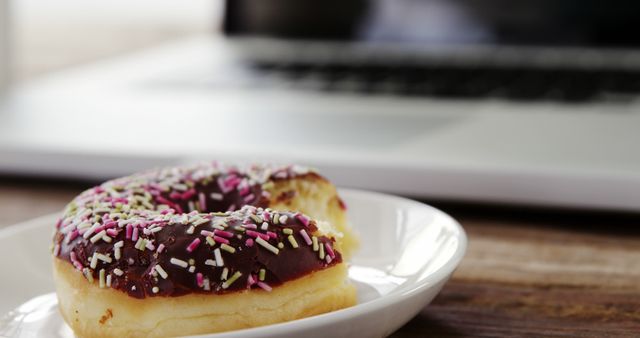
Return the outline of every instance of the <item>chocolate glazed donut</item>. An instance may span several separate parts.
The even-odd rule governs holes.
[[[129,298],[141,301],[153,298],[209,297],[223,305],[224,296],[255,289],[262,294],[305,277],[311,278],[315,272],[343,265],[342,248],[343,234],[329,225],[315,220],[298,211],[285,211],[268,208],[273,205],[310,205],[304,198],[317,200],[317,191],[328,191],[320,209],[327,219],[343,221],[344,207],[333,186],[315,172],[297,166],[275,167],[254,165],[247,168],[230,167],[214,163],[185,168],[171,168],[153,171],[113,180],[83,192],[68,205],[63,216],[57,223],[53,243],[54,266],[56,271],[60,302],[64,317],[79,335],[153,335],[159,323],[133,327],[117,324],[128,321],[111,319],[120,303],[110,305],[106,321],[102,315],[96,325],[89,323],[78,324],[80,318],[91,323],[91,316],[84,318],[78,309],[83,299],[76,294],[71,297],[74,301],[62,298],[72,283],[65,283],[65,271],[75,269],[75,277],[82,276],[88,286],[125,295]],[[350,305],[354,302],[353,287],[341,286],[343,302],[336,302],[333,294],[331,304],[323,308],[317,300],[314,306],[319,313]],[[251,322],[238,325],[199,326],[194,324],[191,329],[175,332],[182,335],[254,326]],[[215,316],[217,309],[196,316]],[[130,309],[123,305],[119,313],[127,313]],[[254,324],[261,325],[271,321],[262,319]],[[126,300],[121,303],[141,304]],[[338,208],[326,208],[335,204]],[[282,319],[272,316],[277,322]]]

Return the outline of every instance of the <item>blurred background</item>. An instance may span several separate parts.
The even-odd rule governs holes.
[[[640,205],[640,116],[637,97],[640,92],[640,5],[633,1],[478,0],[362,0],[313,2],[296,0],[176,1],[84,1],[0,0],[0,174],[12,177],[38,177],[98,181],[151,167],[213,159],[236,161],[296,162],[318,167],[341,186],[371,189],[423,198],[494,203],[637,211]]]

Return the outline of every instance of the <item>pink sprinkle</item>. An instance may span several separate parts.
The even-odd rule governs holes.
[[[94,229],[94,233],[98,233],[105,229],[105,227],[104,226],[100,226]]]
[[[275,238],[273,239],[277,238],[277,234],[275,232],[267,231],[267,233],[266,234],[271,238]]]
[[[83,228],[78,230],[79,234],[79,235],[83,235],[89,228]]]
[[[197,193],[193,187],[182,194],[182,199],[185,200],[189,199]]]
[[[206,210],[207,209],[206,198],[205,194],[201,192],[199,195],[199,198],[200,206],[202,210]]]
[[[145,246],[148,250],[152,251],[155,250],[155,246],[154,245],[151,241],[147,241]]]
[[[174,206],[173,206],[179,214],[180,214],[184,213],[182,207],[179,205],[178,204],[174,204]]]
[[[214,229],[214,234],[220,236],[227,238],[231,238],[233,237],[233,233],[227,231],[216,229],[215,231]]]
[[[307,233],[303,228],[300,232],[301,235],[305,241],[307,245],[312,245],[312,241],[308,234]]]
[[[165,209],[160,212],[162,213],[160,214],[165,215],[174,211],[173,209]]]
[[[138,240],[139,231],[137,227],[135,227],[134,229],[133,227],[132,241],[135,242]]]
[[[252,275],[249,275],[247,279],[247,286],[252,286],[256,282]]]
[[[255,199],[255,195],[254,194],[251,194],[247,195],[244,199],[245,202],[249,202]]]
[[[250,189],[248,185],[246,183],[245,186],[244,184],[240,190],[239,189],[239,193],[242,197],[243,196],[247,195],[250,191]]]
[[[253,239],[250,238],[245,241],[245,245],[248,247],[252,247],[254,243]]]
[[[182,196],[184,196],[180,193],[175,191],[170,193],[169,198],[174,199],[172,200],[182,199]]]
[[[132,231],[133,229],[131,225],[132,224],[127,224],[126,227],[126,239],[131,239],[132,235]]]
[[[332,259],[335,258],[335,253],[329,244],[330,243],[325,243],[325,247],[327,252]]]
[[[164,250],[165,246],[164,244],[160,244],[157,249],[157,252],[160,253]]]
[[[61,248],[59,244],[57,244],[54,246],[53,255],[57,257],[59,255],[60,251]]]
[[[191,253],[192,252],[198,247],[201,241],[199,238],[195,238],[189,245],[186,250]]]
[[[228,211],[234,211],[236,208],[235,204],[232,204],[232,206],[231,204],[227,210]]]
[[[252,223],[247,223],[249,224],[244,224],[244,227],[250,229],[257,229],[257,225],[256,225]]]
[[[157,196],[156,199],[158,203],[168,205],[168,206],[177,210],[178,209],[177,207],[178,205],[172,202],[161,196]]]
[[[332,262],[333,258],[329,255],[327,255],[326,257],[325,255],[325,259],[328,265],[329,264]]]
[[[97,194],[99,194],[105,191],[102,187],[98,186],[94,188],[94,192]]]
[[[298,220],[302,222],[305,227],[308,227],[309,223],[309,218],[304,215],[300,214],[299,213],[296,217]]]
[[[79,236],[79,232],[77,229],[73,231],[67,236],[66,242],[69,243],[75,239]]]
[[[105,223],[104,227],[107,229],[112,228],[116,226],[117,226],[117,222],[115,221],[110,221],[106,223]]]
[[[198,287],[203,287],[204,283],[204,279],[202,273],[197,273],[196,276],[197,283]]]
[[[213,238],[216,242],[221,243],[230,244],[230,243],[227,239],[217,236],[213,236]]]
[[[268,292],[271,292],[272,290],[272,288],[267,284],[263,282],[259,281],[258,280],[257,284],[259,287]]]
[[[213,236],[214,234],[215,233],[207,230],[201,230],[200,233],[201,235],[206,236]]]
[[[77,257],[76,253],[72,251],[70,254],[70,259],[73,264],[76,268],[76,269],[81,270],[83,269],[83,265],[82,264],[77,258]]]
[[[252,230],[247,230],[246,233],[247,235],[255,238],[258,237],[262,238],[264,240],[269,240],[269,236],[265,234],[260,233]]]
[[[118,233],[119,232],[115,229],[111,228],[112,229],[107,229],[106,231],[107,235],[109,235],[111,237],[116,237]]]
[[[225,194],[229,192],[234,189],[232,187],[228,187],[224,180],[223,180],[222,176],[220,176],[217,181],[219,186],[222,193]]]
[[[266,210],[263,214],[263,219],[268,220],[269,220],[271,216],[269,212],[267,211]]]
[[[58,220],[56,224],[56,229],[60,229],[60,228],[62,224],[63,219],[62,218],[58,219]]]
[[[233,174],[227,177],[227,179],[225,179],[224,183],[227,187],[231,189],[235,189],[237,185],[241,182],[241,179]]]

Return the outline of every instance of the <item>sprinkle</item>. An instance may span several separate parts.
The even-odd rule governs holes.
[[[254,194],[250,194],[246,196],[245,195],[244,200],[247,204],[248,203],[255,199],[255,195]]]
[[[228,275],[228,268],[225,267],[222,272],[221,275],[221,280],[226,280]]]
[[[288,228],[286,228],[282,230],[284,234],[290,235],[293,234],[293,230]]]
[[[325,255],[325,259],[328,265],[329,264],[331,263],[333,259],[332,260],[331,256],[327,255],[326,257]]]
[[[219,193],[211,193],[210,195],[211,199],[218,201],[221,201],[223,199],[223,195]]]
[[[83,238],[88,239],[99,226],[99,223],[95,223],[83,234]]]
[[[167,279],[168,278],[168,274],[167,273],[163,268],[163,267],[159,265],[155,265],[154,269],[158,272],[163,279]]]
[[[112,260],[109,256],[99,253],[95,253],[94,256],[99,260],[103,262],[110,263],[112,262]]]
[[[248,236],[261,238],[265,240],[268,240],[269,238],[269,236],[265,234],[260,233],[252,230],[247,230],[246,233]]]
[[[164,244],[160,244],[157,249],[157,252],[160,253],[164,250],[165,246]]]
[[[276,233],[275,232],[267,231],[267,233],[265,234],[267,234],[269,238],[274,238],[274,239],[278,237]]]
[[[229,232],[230,231],[218,230],[214,230],[214,234],[222,237],[231,238],[233,237],[233,233]]]
[[[113,271],[115,275],[116,274],[118,276],[122,276],[124,273],[121,269],[117,268],[116,267]]]
[[[213,238],[216,242],[221,243],[228,244],[230,243],[229,240],[218,236],[213,236]]]
[[[279,214],[275,213],[272,218],[273,219],[273,223],[276,224],[280,223],[279,222],[279,216],[280,218]]]
[[[318,240],[316,236],[313,236],[312,239],[313,247],[313,251],[318,251],[319,249],[319,247]]]
[[[220,247],[221,249],[230,253],[235,253],[236,249],[233,247],[227,244],[223,243]]]
[[[312,245],[312,241],[308,234],[307,233],[303,228],[300,232],[300,234],[303,238],[305,241],[307,245]]]
[[[186,232],[188,234],[193,234],[195,230],[195,228],[193,225],[189,227]]]
[[[172,257],[170,260],[170,262],[171,264],[179,266],[183,268],[187,268],[188,267],[188,263],[185,261]]]
[[[207,230],[201,230],[200,233],[201,235],[206,236],[213,236],[214,234],[215,233]]]
[[[141,251],[144,251],[144,247],[146,243],[144,238],[139,238],[133,247]]]
[[[207,242],[210,246],[215,246],[216,243],[215,242],[213,238],[211,237],[205,237],[205,238]]]
[[[266,230],[268,229],[268,225],[270,225],[266,222],[263,222],[261,226],[261,230]]]
[[[133,229],[131,225],[132,224],[127,224],[126,227],[126,239],[131,239],[132,237],[132,233]]]
[[[152,289],[153,294],[154,293],[158,293],[159,292],[159,288],[156,286],[155,285]]]
[[[105,286],[105,271],[104,269],[100,269],[99,274],[99,286],[100,288],[104,288]]]
[[[293,248],[297,248],[299,247],[298,244],[293,235],[289,235],[288,238],[289,241]]]
[[[259,216],[258,215],[250,214],[249,217],[257,224],[263,222],[262,218]]]
[[[285,224],[288,218],[286,215],[283,215],[279,217],[279,223],[283,225]]]
[[[116,248],[119,248],[124,246],[124,241],[121,240],[121,241],[116,242],[113,246]]]
[[[272,291],[272,287],[271,287],[267,284],[263,282],[259,281],[258,283],[257,281],[257,285],[264,290],[268,292],[270,292]]]
[[[192,252],[198,247],[201,241],[199,238],[195,238],[189,245],[186,249],[187,251],[191,253]]]
[[[280,241],[277,245],[279,249],[283,249],[284,248],[284,244],[281,242]]]
[[[199,195],[199,201],[201,209],[201,210],[205,210],[207,209],[206,204],[206,198],[204,194],[204,193],[201,192]]]
[[[112,237],[116,237],[118,233],[119,232],[115,229],[111,228],[111,229],[106,230],[106,234]]]
[[[236,271],[229,279],[222,284],[222,288],[225,289],[226,289],[233,284],[236,280],[242,276],[242,273],[238,271]]]
[[[90,283],[93,283],[94,280],[93,277],[91,270],[87,268],[84,268],[83,271],[84,274],[87,279]]]
[[[210,280],[208,278],[204,278],[203,285],[204,285],[204,289],[205,291],[209,291],[210,289]]]
[[[223,261],[221,253],[219,248],[216,248],[214,251],[214,255],[216,262],[217,266],[224,266],[224,261]]]
[[[111,287],[112,279],[112,274],[111,276],[110,274],[106,276],[106,286],[110,288]]]
[[[308,227],[310,219],[304,215],[300,214],[299,213],[296,217],[298,220],[302,222],[305,227]]]
[[[228,211],[234,211],[236,209],[236,205],[234,204],[232,204],[232,206],[231,204],[227,210]]]
[[[214,267],[218,265],[216,263],[215,261],[211,259],[206,259],[204,263],[205,265],[214,266]]]
[[[262,246],[273,253],[277,255],[279,253],[279,249],[275,247],[260,237],[257,237],[255,241]]]
[[[97,266],[98,259],[96,254],[95,252],[91,259],[90,263],[90,267],[93,269],[95,269]]]
[[[249,286],[249,287],[256,283],[256,282],[252,275],[249,275],[247,279],[247,286]]]
[[[335,257],[335,253],[331,246],[330,247],[329,243],[325,243],[325,245],[326,251],[331,258],[332,259],[336,258]]]
[[[190,266],[188,269],[188,270],[190,273],[194,273],[195,271],[195,266]]]
[[[324,247],[325,246],[321,245],[319,247],[319,257],[320,259],[324,259],[325,257],[325,252]]]
[[[259,270],[259,281],[264,281],[264,280],[266,276],[266,270],[262,268],[262,269]]]
[[[138,227],[134,227],[136,228],[133,228],[132,241],[137,241],[138,239],[138,235],[139,231]]]
[[[77,258],[76,254],[72,251],[70,254],[70,259],[75,267],[79,270],[83,270],[84,268],[82,264]]]
[[[194,226],[199,226],[203,224],[208,223],[210,220],[206,218],[202,218],[198,220],[193,223]]]
[[[253,239],[250,238],[245,241],[245,245],[248,247],[252,247],[254,243]]]
[[[53,255],[56,257],[59,255],[60,251],[60,245],[58,244],[57,243],[54,247],[53,251]]]
[[[202,273],[197,273],[196,275],[196,279],[198,287],[203,287],[204,283],[204,279]]]

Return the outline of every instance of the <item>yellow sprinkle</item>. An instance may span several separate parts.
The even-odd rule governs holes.
[[[293,230],[288,228],[284,228],[286,229],[283,229],[283,233],[285,233],[285,234],[289,235],[293,234]]]
[[[239,278],[242,276],[242,273],[238,271],[236,271],[229,280],[225,281],[222,285],[222,289],[226,289],[232,284]]]
[[[281,242],[280,241],[277,245],[279,249],[283,249],[284,248],[284,244]]]
[[[206,238],[207,243],[211,246],[215,246],[216,242],[214,241],[212,237],[208,236]]]
[[[236,249],[226,244],[227,243],[222,243],[220,248],[225,251],[226,251],[230,253],[235,253]]]
[[[266,270],[264,269],[260,269],[259,272],[259,279],[260,281],[264,281],[264,280],[266,276]]]
[[[298,248],[298,244],[293,235],[289,235],[288,238],[289,241],[293,248]]]
[[[318,240],[316,236],[313,236],[312,239],[313,247],[313,251],[318,251],[319,249],[319,247]]]
[[[87,279],[90,283],[93,283],[94,279],[93,278],[92,272],[88,269],[90,268],[84,268],[83,271],[84,274]]]
[[[222,272],[221,277],[222,280],[226,280],[228,275],[228,269],[229,268],[225,267]]]
[[[277,255],[279,253],[279,249],[275,247],[260,237],[255,238],[255,242],[259,244],[268,250]]]
[[[105,270],[103,269],[102,268],[99,272],[99,286],[100,288],[104,288],[105,286]]]
[[[324,247],[322,244],[319,248],[319,257],[320,259],[324,259],[325,258],[325,254]]]

